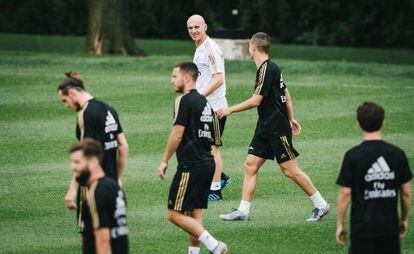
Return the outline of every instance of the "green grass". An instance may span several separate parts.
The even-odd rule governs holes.
[[[161,157],[171,125],[173,103],[175,96],[169,83],[171,67],[179,61],[191,60],[192,42],[147,40],[139,40],[143,48],[154,55],[144,58],[122,57],[88,57],[81,54],[82,42],[80,38],[0,35],[0,219],[0,253],[79,253],[80,249],[74,213],[66,210],[63,201],[70,174],[67,149],[74,140],[75,114],[65,109],[56,96],[56,86],[66,70],[75,69],[85,77],[87,87],[95,96],[108,102],[118,110],[130,147],[130,156],[124,178],[128,207],[131,253],[186,253],[186,234],[165,219],[167,194],[176,164],[175,159],[171,160],[167,181],[160,181],[154,173]],[[414,85],[413,51],[402,51],[280,46],[280,56],[277,60],[284,72],[284,77],[293,97],[296,117],[302,124],[303,134],[293,140],[300,153],[299,164],[311,177],[320,191],[334,206],[333,212],[321,223],[311,224],[303,222],[313,208],[309,200],[296,185],[284,177],[273,162],[267,162],[260,172],[260,179],[253,203],[250,222],[224,223],[218,219],[218,215],[239,204],[243,174],[243,163],[256,121],[256,109],[231,116],[227,122],[222,153],[226,170],[233,178],[233,182],[224,192],[226,201],[211,205],[204,214],[206,227],[214,236],[227,242],[232,253],[348,253],[335,245],[335,206],[337,190],[335,183],[342,157],[346,150],[360,142],[360,134],[355,126],[355,109],[363,100],[374,100],[385,106],[387,117],[384,140],[397,144],[406,151],[412,166],[414,166]],[[252,62],[226,62],[229,103],[233,104],[249,97],[253,91],[255,68]],[[414,230],[412,222],[409,234],[402,242],[404,253],[414,253]],[[169,56],[156,56],[167,52]]]
[[[414,64],[414,51],[410,50],[394,49],[362,49],[341,47],[304,46],[294,45],[273,45],[271,49],[271,55],[281,58],[312,61],[319,60],[355,62],[371,62],[395,64]],[[62,36],[44,36],[20,35],[0,34],[0,50],[5,51],[9,51],[53,53],[72,54],[81,55],[84,50],[85,42],[84,37]],[[137,39],[138,46],[148,55],[160,55],[164,56],[183,55],[192,55],[194,52],[194,43],[190,40],[168,40],[146,39]]]

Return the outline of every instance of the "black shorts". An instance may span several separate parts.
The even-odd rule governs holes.
[[[217,146],[222,146],[222,136],[223,134],[226,121],[226,117],[221,118],[221,119],[218,117],[216,112],[214,113],[213,124],[213,132],[212,130],[213,140],[212,145]]]
[[[267,137],[263,137],[255,134],[252,140],[248,150],[248,154],[254,155],[261,158],[269,159],[273,160],[274,158],[280,164],[295,158],[299,156],[299,154],[294,148],[292,142],[292,136],[281,136],[271,135]]]
[[[214,158],[208,161],[193,165],[190,167],[182,167],[178,169],[173,179],[170,189],[168,201],[168,209],[169,209],[181,212],[190,212],[196,209],[206,209],[208,202],[208,196],[210,192],[210,188],[215,170],[215,165]]]
[[[349,254],[401,254],[400,245],[400,240],[399,235],[391,235],[389,236],[383,236],[377,237],[363,238],[351,239],[351,244],[349,250]]]

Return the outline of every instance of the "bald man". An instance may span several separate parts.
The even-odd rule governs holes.
[[[196,88],[199,93],[205,96],[215,113],[214,120],[214,126],[213,134],[214,141],[212,145],[212,153],[214,157],[216,165],[215,172],[211,186],[208,201],[219,201],[223,199],[221,189],[231,182],[231,178],[222,173],[223,165],[222,158],[219,149],[222,144],[221,138],[223,133],[226,121],[226,117],[219,119],[216,113],[219,110],[228,108],[228,104],[225,96],[226,92],[224,57],[218,45],[206,34],[207,30],[207,25],[203,17],[197,14],[191,16],[187,21],[187,27],[189,35],[195,43],[196,49],[193,61],[197,66],[199,71],[199,75],[196,82]]]

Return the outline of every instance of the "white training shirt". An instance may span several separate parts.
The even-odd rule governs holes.
[[[201,45],[197,47],[195,52],[193,61],[197,66],[199,73],[196,83],[196,88],[199,93],[202,94],[206,91],[211,84],[212,75],[216,73],[223,73],[224,83],[217,89],[206,98],[209,103],[214,111],[228,107],[227,101],[225,96],[226,94],[225,69],[224,64],[224,58],[221,50],[217,44],[209,37],[207,35],[207,38]]]

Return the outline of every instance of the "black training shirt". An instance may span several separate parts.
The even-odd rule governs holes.
[[[117,254],[121,254],[128,253],[128,229],[126,221],[126,203],[123,191],[119,187],[117,183],[112,178],[106,177],[102,177],[90,185],[86,190],[86,194],[82,203],[81,230],[82,228],[83,251],[85,253],[96,253],[94,231],[103,228],[109,228],[110,234],[110,241],[112,253]]]
[[[94,98],[88,101],[81,111],[78,113],[76,133],[78,140],[82,140],[85,138],[91,138],[101,142],[104,153],[104,157],[101,164],[106,176],[110,177],[116,180],[118,179],[117,164],[117,147],[118,149],[117,135],[123,132],[122,127],[119,121],[117,113],[114,108],[103,102]]]
[[[351,200],[351,238],[362,238],[389,235],[399,235],[398,195],[401,185],[409,181],[412,177],[407,158],[404,152],[400,149],[388,143],[379,141],[365,141],[348,151],[345,155],[337,182],[338,185],[351,188],[352,189]]]
[[[291,131],[286,102],[286,86],[283,80],[281,72],[277,64],[274,63],[269,60],[264,61],[257,71],[256,75],[255,90],[253,94],[262,95],[263,99],[258,108],[259,119],[258,120],[256,132],[257,134],[266,136],[270,134],[274,134],[280,136],[291,135]]]
[[[177,98],[175,102],[174,119],[174,125],[181,125],[185,127],[185,131],[180,144],[176,152],[177,159],[179,167],[184,166],[191,166],[192,164],[210,160],[212,159],[211,148],[212,141],[213,115],[214,114],[212,109],[208,103],[205,97],[198,93],[196,89],[192,89],[188,93]]]

